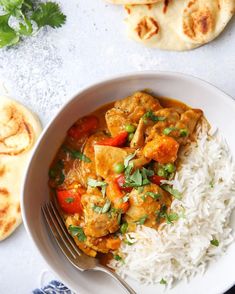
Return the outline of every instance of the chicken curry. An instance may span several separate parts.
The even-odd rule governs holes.
[[[98,252],[107,253],[117,251],[123,241],[126,232],[134,231],[137,225],[144,225],[156,229],[164,221],[171,223],[177,218],[169,209],[173,198],[180,198],[180,193],[171,186],[166,180],[172,180],[179,165],[178,155],[181,149],[192,141],[197,126],[200,122],[203,115],[202,111],[198,109],[192,109],[184,104],[174,100],[163,98],[156,98],[146,92],[137,92],[126,98],[104,106],[87,116],[79,119],[68,131],[66,137],[53,162],[49,171],[49,184],[52,196],[57,201],[67,228],[79,248],[88,255],[95,257]]]

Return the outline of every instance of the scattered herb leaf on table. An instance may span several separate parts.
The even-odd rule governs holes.
[[[33,0],[0,0],[0,6],[4,12],[0,17],[0,48],[11,46],[16,44],[20,41],[22,37],[26,37],[35,35],[41,28],[45,26],[49,26],[53,28],[59,28],[64,24],[66,20],[66,16],[62,13],[60,8],[58,4],[54,2],[50,2],[42,3],[35,4]],[[15,26],[11,26],[11,20],[18,24]]]

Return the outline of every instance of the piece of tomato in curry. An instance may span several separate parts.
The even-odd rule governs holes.
[[[51,195],[56,198],[59,207],[69,233],[73,236],[78,247],[88,255],[95,257],[97,253],[106,254],[108,258],[111,252],[117,251],[125,238],[126,233],[135,230],[137,225],[145,225],[155,229],[164,221],[171,223],[177,219],[170,209],[173,197],[179,198],[180,194],[169,185],[161,181],[173,179],[179,164],[178,155],[180,150],[192,141],[197,125],[201,120],[203,113],[200,109],[192,109],[179,101],[163,98],[157,98],[145,92],[137,92],[127,98],[105,105],[87,116],[79,119],[68,131],[65,139],[54,159],[49,172],[49,185],[51,189]]]

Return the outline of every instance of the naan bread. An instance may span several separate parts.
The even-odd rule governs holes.
[[[179,51],[188,50],[198,47],[216,38],[223,30],[233,15],[235,8],[235,0],[169,0],[167,6],[165,1],[150,5],[129,5],[125,6],[128,16],[126,21],[128,28],[128,33],[129,37],[144,44],[145,45],[167,50],[175,50]]]
[[[113,4],[126,5],[133,4],[131,5],[136,4],[151,4],[156,3],[164,0],[107,0],[105,1],[109,2]]]
[[[41,131],[41,126],[39,120],[26,108],[17,102],[5,97],[0,96],[0,240],[7,238],[18,226],[22,221],[20,209],[20,191],[24,173],[30,154],[32,148]]]

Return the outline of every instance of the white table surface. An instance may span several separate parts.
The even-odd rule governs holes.
[[[110,5],[101,0],[76,0],[64,1],[60,0],[64,12],[68,17],[66,25],[58,30],[45,30],[36,37],[21,43],[18,47],[6,50],[0,50],[0,80],[4,87],[0,90],[0,94],[5,92],[22,102],[38,114],[44,126],[57,111],[61,105],[67,101],[73,94],[83,87],[96,81],[116,74],[144,70],[161,70],[182,72],[196,76],[206,80],[217,86],[235,98],[235,18],[231,21],[222,36],[213,42],[196,50],[182,53],[162,51],[146,48],[127,39],[125,35],[125,26],[123,22],[125,14],[122,8]],[[22,224],[11,237],[0,243],[0,294],[22,294],[31,293],[32,289],[41,285],[41,274],[48,269],[45,263],[28,237]]]

